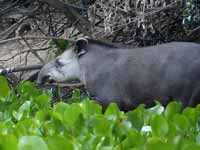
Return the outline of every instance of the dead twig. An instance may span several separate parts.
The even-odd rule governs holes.
[[[8,68],[0,69],[0,75],[3,75],[14,72],[18,72],[27,71],[40,69],[44,66],[42,65],[33,65],[33,66],[19,67],[14,67]]]
[[[44,2],[66,14],[67,18],[72,22],[76,22],[78,19],[78,24],[77,22],[76,26],[83,34],[91,37],[92,36],[91,32],[92,34],[92,27],[90,21],[86,19],[78,13],[79,12],[70,5],[66,3],[62,2],[58,0],[41,0],[39,1]]]
[[[42,64],[45,64],[44,60],[39,56],[37,52],[33,50],[29,43],[28,44],[27,40],[22,37],[24,41],[29,48],[31,53],[35,55],[40,61]]]
[[[27,53],[31,51],[29,50],[25,50],[23,51],[22,51],[6,59],[0,59],[0,62],[4,61],[8,61],[15,58],[16,57],[25,53]],[[47,48],[35,49],[31,49],[34,51],[44,51],[50,48],[48,46]]]
[[[194,33],[200,30],[200,26],[197,27],[188,33],[187,36],[188,37],[192,36],[193,34]]]
[[[22,22],[28,18],[29,17],[24,17],[21,19],[16,23],[11,26],[6,30],[4,32],[0,33],[0,40],[3,40],[7,38],[8,36],[9,38],[9,35],[15,31]]]
[[[66,40],[72,43],[76,42],[73,40],[63,38],[57,37],[55,37],[49,36],[50,37],[46,36],[25,36],[23,37],[19,37],[11,38],[4,40],[0,40],[0,44],[4,44],[4,43],[16,41],[21,40],[25,40],[23,39],[28,40],[38,40],[36,39],[41,40]]]
[[[84,85],[83,83],[48,83],[45,85],[50,86],[57,86],[62,88],[67,87],[72,87],[70,88],[76,87],[80,87]]]

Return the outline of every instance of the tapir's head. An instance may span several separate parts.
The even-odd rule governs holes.
[[[38,78],[38,83],[43,83],[48,81],[52,81],[61,82],[67,81],[75,79],[80,79],[80,73],[79,58],[87,52],[86,49],[88,42],[87,38],[81,38],[77,40],[74,46],[66,50],[64,53],[48,63],[43,67],[39,73]]]

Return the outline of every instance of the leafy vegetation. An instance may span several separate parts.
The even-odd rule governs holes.
[[[186,28],[194,28],[199,26],[200,20],[200,8],[199,10],[200,2],[199,4],[198,0],[186,0],[185,3],[185,7],[183,13],[183,23]]]
[[[192,150],[200,150],[200,106],[193,108],[187,108],[181,110],[181,102],[172,102],[165,108],[157,102],[155,106],[148,109],[142,104],[135,109],[126,113],[119,110],[119,109],[115,103],[111,103],[103,113],[101,106],[93,101],[86,99],[80,99],[80,94],[75,93],[73,99],[77,99],[78,102],[70,104],[59,102],[52,105],[51,102],[51,92],[39,90],[35,87],[33,83],[27,82],[20,83],[15,90],[9,86],[5,78],[1,76],[0,79],[0,149],[5,150],[130,150]]]

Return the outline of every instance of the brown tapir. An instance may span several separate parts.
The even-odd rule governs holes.
[[[97,101],[103,104],[104,108],[111,102],[116,102],[122,110],[128,110],[135,107],[140,103],[144,103],[147,105],[151,105],[155,100],[159,100],[162,104],[166,104],[171,100],[181,100],[184,106],[188,105],[193,106],[200,102],[200,44],[185,42],[173,42],[150,47],[130,49],[116,47],[112,44],[108,44],[100,41],[86,38],[81,38],[76,41],[76,44],[67,50],[61,55],[44,66],[39,73],[38,82],[40,83],[47,79],[50,79],[59,82],[67,81],[73,79],[80,79],[91,93],[97,97]]]

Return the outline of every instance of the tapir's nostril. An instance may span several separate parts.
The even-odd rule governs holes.
[[[52,81],[50,76],[48,75],[46,75],[42,77],[41,80],[41,84],[44,84],[46,82],[51,82]]]

